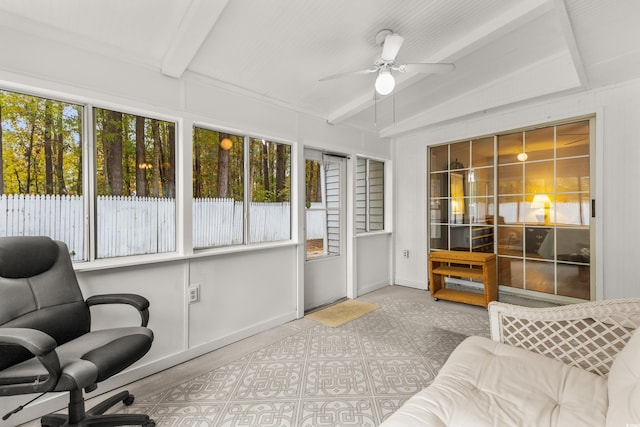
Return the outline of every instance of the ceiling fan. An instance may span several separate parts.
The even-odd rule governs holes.
[[[387,28],[378,32],[375,37],[375,42],[377,46],[382,46],[382,52],[380,57],[373,63],[373,67],[368,69],[331,75],[320,79],[320,81],[325,81],[349,76],[374,73],[378,73],[375,83],[375,90],[381,95],[387,95],[392,92],[395,86],[395,79],[391,71],[402,73],[408,72],[427,73],[446,73],[452,71],[456,66],[451,63],[409,63],[396,66],[395,61],[397,55],[404,40],[405,39]]]

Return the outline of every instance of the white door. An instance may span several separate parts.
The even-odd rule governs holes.
[[[306,310],[333,302],[347,296],[347,276],[345,246],[345,226],[346,222],[345,207],[345,192],[346,158],[324,154],[315,150],[305,149],[306,191],[305,199],[306,205],[306,219],[305,226],[306,250],[304,298],[304,306]]]

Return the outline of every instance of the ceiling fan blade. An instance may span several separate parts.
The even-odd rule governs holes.
[[[404,40],[404,38],[397,34],[393,33],[386,36],[383,44],[383,48],[381,57],[383,61],[389,62],[393,62],[395,59]]]
[[[331,75],[319,79],[321,82],[340,78],[366,74],[374,73],[378,71],[377,69],[368,69],[364,70],[361,70],[349,72],[345,72]]]
[[[410,63],[408,64],[401,65],[396,69],[400,72],[412,72],[425,73],[440,74],[449,72],[455,70],[455,65],[451,63]]]

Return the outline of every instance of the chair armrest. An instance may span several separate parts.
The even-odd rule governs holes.
[[[550,357],[572,366],[576,366],[599,375],[607,375],[616,355],[627,343],[635,329],[640,326],[640,298],[632,299],[616,299],[546,308],[531,308],[496,302],[489,303],[489,311],[491,338],[496,341],[518,347]]]
[[[125,304],[130,305],[137,309],[140,314],[142,326],[147,326],[149,319],[149,301],[144,297],[134,294],[123,294],[109,294],[97,295],[87,298],[86,302],[89,307],[96,305],[109,304]]]
[[[9,394],[13,394],[33,392],[44,392],[52,390],[56,385],[61,372],[59,360],[55,350],[57,346],[55,339],[43,332],[38,330],[26,328],[0,328],[0,344],[12,345],[21,347],[28,351],[38,359],[48,372],[48,376],[44,382],[37,381],[33,383],[20,383],[19,381],[15,384],[3,384],[1,388],[5,391],[10,390]]]

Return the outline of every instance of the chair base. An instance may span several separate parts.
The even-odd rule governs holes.
[[[126,405],[132,404],[134,400],[134,396],[127,391],[123,391],[101,402],[89,410],[85,411],[84,406],[84,399],[81,390],[75,390],[70,392],[70,402],[68,406],[68,415],[64,414],[53,414],[47,415],[41,418],[41,427],[81,426],[138,426],[151,427],[155,426],[155,422],[146,415],[142,414],[103,414],[109,409],[120,402]]]

